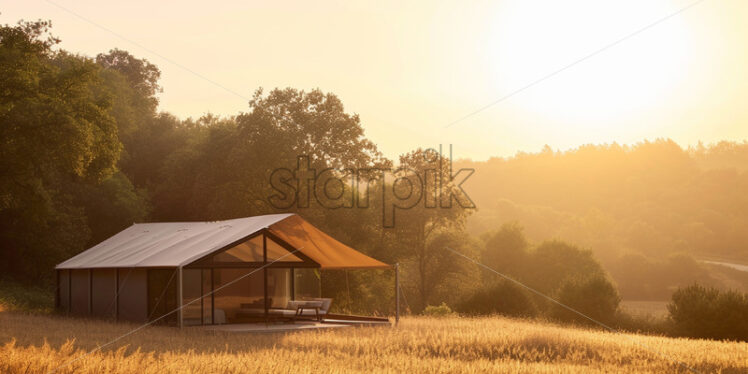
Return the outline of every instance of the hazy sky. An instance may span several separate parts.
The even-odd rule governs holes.
[[[62,39],[62,48],[90,56],[117,47],[154,62],[162,71],[161,109],[183,117],[214,113],[228,116],[248,109],[247,100],[256,88],[291,87],[303,89],[318,88],[339,95],[348,111],[360,114],[367,135],[390,157],[421,147],[454,144],[454,156],[478,159],[539,150],[545,144],[561,150],[587,143],[619,142],[627,143],[667,136],[682,144],[748,139],[748,52],[748,3],[743,0],[707,0],[447,129],[448,124],[693,2],[676,0],[612,1],[589,0],[543,1],[526,0],[489,2],[381,1],[358,2],[350,1],[140,1],[2,0],[0,23],[14,23],[20,19],[52,19],[54,34]]]

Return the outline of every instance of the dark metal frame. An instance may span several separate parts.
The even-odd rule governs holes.
[[[291,299],[295,301],[295,268],[321,268],[320,264],[316,262],[266,228],[246,236],[210,253],[206,254],[181,268],[200,270],[201,290],[204,283],[204,270],[210,269],[210,303],[211,313],[210,324],[215,324],[215,269],[230,268],[256,268],[263,267],[264,311],[264,318],[267,324],[269,320],[268,273],[268,268],[285,268],[290,269],[291,277]],[[263,262],[247,262],[225,263],[214,262],[212,257],[254,238],[262,234],[263,242]],[[268,238],[303,261],[268,261],[267,254]],[[61,272],[66,270],[68,279],[68,303],[66,313],[71,315],[72,307],[72,269],[56,269],[56,276],[57,291],[55,295],[55,307],[61,308],[61,294],[60,290]],[[146,315],[150,318],[150,271],[146,270],[175,270],[180,268],[171,267],[156,266],[152,267],[139,267],[146,271]],[[115,322],[120,320],[120,270],[125,268],[112,268],[115,270],[114,316]],[[89,282],[88,315],[93,315],[93,269],[86,269],[88,273]],[[202,297],[200,303],[201,316],[200,323],[205,326],[205,297]],[[180,307],[183,305],[183,300],[176,300],[176,305]],[[178,315],[178,325],[183,316]]]
[[[319,264],[280,238],[276,236],[266,229],[265,229],[244,237],[208,254],[201,257],[184,266],[185,269],[194,268],[251,268],[264,266],[273,268],[278,267],[284,268],[295,267],[299,267],[320,268]],[[303,261],[300,262],[296,261],[276,261],[268,265],[266,249],[266,240],[263,240],[263,261],[253,262],[242,262],[230,263],[216,262],[212,261],[213,256],[231,249],[236,246],[253,239],[259,235],[263,235],[270,238],[282,247]]]
[[[295,300],[295,279],[294,268],[321,268],[319,264],[267,229],[262,230],[246,236],[210,253],[207,254],[182,267],[185,269],[190,269],[201,270],[201,281],[202,279],[202,270],[209,269],[211,270],[210,282],[211,286],[211,293],[210,297],[211,307],[211,324],[215,324],[215,269],[225,269],[258,268],[263,267],[264,319],[266,323],[270,320],[269,310],[270,308],[268,294],[268,269],[273,268],[285,268],[290,269],[291,275],[291,299]],[[213,256],[229,250],[236,246],[253,239],[262,234],[263,242],[263,262],[242,262],[230,263],[216,262],[212,261]],[[268,261],[267,254],[267,250],[268,238],[302,260],[301,262],[297,261]],[[201,299],[201,324],[205,325],[204,306],[204,298]]]

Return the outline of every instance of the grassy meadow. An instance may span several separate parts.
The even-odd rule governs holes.
[[[300,373],[323,372],[545,372],[549,373],[634,372],[650,373],[690,372],[668,358],[676,358],[699,372],[744,373],[748,372],[748,343],[684,339],[629,334],[621,335],[592,330],[563,327],[535,321],[514,320],[501,317],[471,318],[446,317],[442,318],[411,317],[402,319],[398,327],[367,327],[270,334],[234,334],[203,331],[197,328],[149,327],[123,339],[99,352],[81,358],[67,366],[58,369],[55,373],[200,373],[289,372]],[[0,313],[0,373],[45,373],[136,327],[132,325],[8,311]]]

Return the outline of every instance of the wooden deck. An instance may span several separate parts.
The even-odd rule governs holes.
[[[253,323],[195,326],[189,328],[202,329],[208,331],[215,331],[233,333],[281,333],[297,331],[325,329],[334,329],[354,327],[373,326],[391,326],[390,320],[383,318],[335,315],[330,315],[329,317],[320,322],[316,321],[298,321],[294,323]]]

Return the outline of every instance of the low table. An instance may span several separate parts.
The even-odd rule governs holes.
[[[314,310],[315,314],[315,319],[320,322],[321,320],[320,310],[322,306],[322,301],[313,301],[290,301],[289,306],[296,308],[295,315],[296,318],[303,316],[304,310]]]

